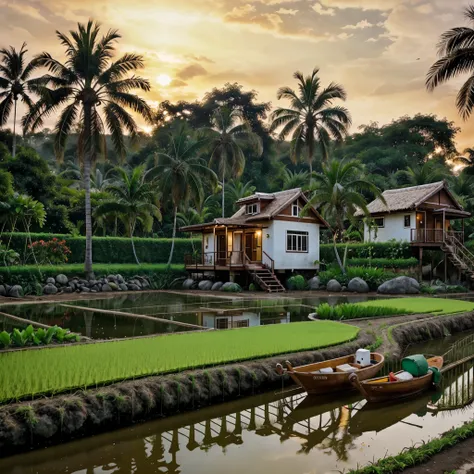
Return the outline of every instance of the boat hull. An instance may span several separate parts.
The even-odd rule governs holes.
[[[361,380],[360,378],[351,377],[351,381],[366,399],[369,403],[376,403],[391,402],[405,399],[419,394],[426,391],[434,386],[433,381],[433,373],[429,372],[426,376],[417,377],[407,381],[402,381],[390,382],[387,377],[383,377],[372,379]],[[428,359],[430,367],[434,367],[441,369],[443,362],[442,356]]]
[[[335,368],[340,365],[345,364],[350,364],[354,362],[356,356],[352,355],[323,362],[293,368],[287,361],[287,372],[295,382],[303,388],[308,394],[317,395],[334,392],[350,390],[354,388],[349,379],[350,373],[341,373],[337,372],[327,374],[313,373],[323,368]],[[377,353],[372,353],[371,358],[376,361],[376,364],[355,371],[360,381],[374,377],[382,369],[384,362],[384,356]]]

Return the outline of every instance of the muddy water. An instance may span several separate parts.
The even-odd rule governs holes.
[[[120,473],[154,474],[159,473],[212,474],[270,473],[275,474],[313,474],[354,468],[389,454],[397,453],[406,447],[438,435],[472,418],[474,411],[471,402],[474,396],[474,372],[471,365],[460,368],[444,377],[442,388],[415,399],[387,407],[370,408],[355,394],[325,398],[315,398],[288,388],[285,392],[267,394],[207,408],[109,433],[0,460],[1,474],[34,474],[72,473],[79,474]]]

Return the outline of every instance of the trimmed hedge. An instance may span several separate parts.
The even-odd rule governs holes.
[[[408,242],[395,241],[379,243],[355,243],[347,245],[347,259],[366,259],[370,258],[375,259],[409,259],[413,257],[412,250]],[[332,244],[322,244],[320,247],[320,261],[328,264],[336,262],[336,258],[334,252],[334,248]],[[342,258],[346,248],[346,244],[336,244],[341,258]]]
[[[407,259],[400,259],[378,258],[374,258],[370,259],[362,258],[348,259],[348,265],[360,267],[373,267],[380,268],[401,269],[412,268],[418,266],[419,262],[415,257]]]
[[[94,263],[124,264],[135,263],[131,245],[131,239],[118,237],[99,237],[93,236],[93,259]],[[172,240],[161,238],[134,238],[135,248],[140,262],[147,263],[164,263],[168,261]],[[69,263],[83,263],[85,258],[85,237],[79,237],[63,234],[35,233],[31,235],[31,241],[50,240],[55,237],[65,240],[72,253],[69,258]],[[185,254],[192,254],[194,250],[201,251],[201,239],[194,239],[176,238],[173,259],[173,263],[183,264]],[[27,233],[4,233],[1,237],[4,244],[10,243],[10,247],[19,253],[23,257],[28,245]]]
[[[85,276],[83,264],[69,264],[71,265],[51,266],[40,266],[30,265],[6,267],[0,268],[0,283],[7,283],[11,285],[17,284],[22,286],[26,293],[39,293],[38,284],[42,287],[47,277],[54,277],[60,274],[64,274],[70,278],[75,277],[83,278]],[[186,275],[184,265],[173,265],[169,268],[164,264],[145,264],[141,265],[125,264],[94,264],[93,269],[96,277],[119,274],[126,278],[131,278],[138,275],[148,277],[153,289],[168,288],[173,280]]]

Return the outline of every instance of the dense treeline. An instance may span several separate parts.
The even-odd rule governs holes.
[[[115,59],[115,45],[121,36],[114,30],[101,35],[100,27],[91,21],[68,36],[58,33],[58,39],[65,47],[66,63],[44,52],[29,59],[26,47],[0,50],[0,118],[0,126],[5,126],[12,111],[16,113],[18,100],[25,103],[27,111],[21,122],[22,131],[0,130],[0,232],[42,232],[86,237],[85,258],[87,271],[92,271],[92,236],[130,237],[134,261],[140,261],[132,238],[138,237],[186,237],[178,231],[181,226],[209,221],[215,217],[232,215],[237,200],[256,191],[270,192],[297,187],[304,188],[332,226],[333,243],[361,240],[360,224],[352,217],[357,208],[366,211],[366,203],[388,188],[424,184],[445,179],[467,210],[474,210],[474,151],[468,148],[463,155],[456,148],[457,127],[451,122],[433,115],[402,117],[386,125],[370,123],[349,134],[352,116],[343,105],[347,95],[343,86],[335,83],[321,84],[317,68],[308,77],[297,71],[291,87],[283,86],[276,92],[277,104],[261,102],[256,91],[248,91],[236,83],[214,88],[198,101],[163,102],[153,111],[141,95],[151,89],[148,81],[133,74],[144,66],[143,58],[132,53]],[[466,45],[450,40],[443,64],[435,63],[428,77],[428,87],[433,88],[456,74],[456,65],[450,65],[449,53]],[[151,125],[151,134],[142,133],[134,119],[139,115]],[[44,128],[44,119],[54,115],[56,122],[55,129]],[[458,101],[458,106],[465,117],[470,113],[470,106]],[[467,234],[474,233],[474,220],[467,221]],[[168,261],[173,261],[174,246],[172,242]],[[34,250],[32,239],[26,245]],[[336,260],[343,266],[336,251]]]

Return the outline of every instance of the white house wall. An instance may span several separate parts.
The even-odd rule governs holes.
[[[316,269],[315,261],[319,261],[320,255],[319,249],[320,243],[320,224],[295,221],[287,221],[273,220],[268,228],[263,230],[262,249],[266,252],[275,260],[275,270],[309,270]],[[286,231],[304,231],[308,232],[308,252],[302,253],[286,252]],[[265,264],[265,257],[263,258]]]
[[[203,233],[204,251],[205,263],[209,264],[213,264],[214,263],[213,259],[214,259],[215,245],[215,241],[213,233],[205,233],[204,235]]]
[[[364,242],[386,242],[394,239],[398,241],[411,241],[411,228],[416,228],[416,212],[411,213],[405,213],[389,214],[384,216],[384,227],[369,230],[367,224],[364,224]],[[411,217],[410,221],[411,227],[404,227],[404,217],[409,214]]]

